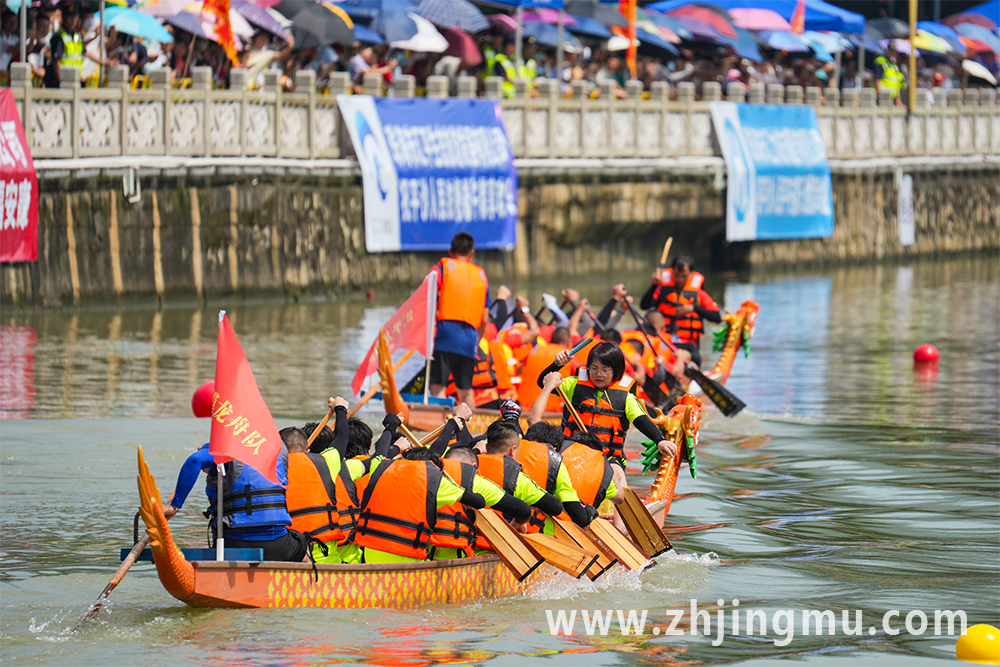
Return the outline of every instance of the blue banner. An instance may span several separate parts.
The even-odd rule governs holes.
[[[814,109],[808,106],[762,105],[713,101],[711,108],[714,126],[727,167],[727,241],[830,237],[833,233],[832,181],[824,145],[818,128]]]
[[[366,247],[369,252],[449,250],[452,235],[463,230],[472,234],[478,249],[513,249],[518,211],[517,178],[513,156],[496,101],[474,99],[378,98],[356,95],[338,95],[338,104],[353,144],[363,176]]]

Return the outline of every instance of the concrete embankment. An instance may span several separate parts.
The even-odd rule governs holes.
[[[440,253],[369,254],[365,251],[361,178],[353,161],[255,160],[136,158],[142,198],[132,205],[123,196],[121,158],[39,161],[39,262],[2,266],[2,298],[5,307],[52,307],[92,302],[268,294],[339,293],[417,283]],[[652,265],[667,235],[675,236],[675,246],[718,268],[813,265],[1000,248],[1000,160],[986,158],[898,159],[832,162],[836,224],[831,239],[725,244],[725,166],[720,158],[612,160],[519,160],[520,216],[517,247],[512,252],[486,251],[476,256],[491,275],[523,278],[643,270]],[[898,178],[901,173],[912,173],[917,242],[910,247],[899,246],[896,215]]]

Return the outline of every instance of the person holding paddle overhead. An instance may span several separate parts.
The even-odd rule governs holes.
[[[640,307],[645,310],[654,307],[664,315],[666,331],[675,337],[676,346],[689,352],[695,365],[700,366],[702,361],[699,345],[704,329],[703,320],[719,323],[722,317],[719,307],[703,288],[705,276],[695,271],[695,260],[687,255],[678,255],[668,269],[654,269],[652,276],[652,283],[640,302]]]
[[[566,439],[581,430],[595,435],[604,443],[605,454],[612,465],[618,468],[619,479],[625,480],[625,465],[624,444],[628,428],[631,423],[647,438],[658,443],[658,449],[666,456],[676,456],[676,445],[666,440],[633,393],[635,381],[625,375],[625,358],[620,348],[612,343],[602,342],[591,349],[586,366],[582,366],[577,376],[563,379],[558,370],[572,359],[568,351],[560,352],[555,361],[540,378],[539,383],[543,390],[539,397],[539,402],[554,390],[558,390],[568,404],[564,406],[562,425]]]

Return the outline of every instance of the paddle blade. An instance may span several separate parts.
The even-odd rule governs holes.
[[[726,417],[732,417],[745,408],[746,404],[718,382],[709,378],[693,366],[688,366],[685,370],[686,376],[696,381],[705,393]]]
[[[626,527],[632,539],[640,548],[651,556],[655,557],[672,549],[672,546],[660,527],[646,507],[632,489],[626,487],[624,491],[625,495],[625,502],[615,507],[618,513]]]
[[[596,551],[585,550],[572,543],[561,541],[555,537],[540,533],[524,535],[525,539],[541,554],[548,563],[578,579],[582,577],[595,563],[598,559],[600,554]]]
[[[489,509],[481,510],[475,509],[476,527],[489,542],[497,556],[503,561],[515,576],[519,582],[523,581],[546,560],[495,511]]]

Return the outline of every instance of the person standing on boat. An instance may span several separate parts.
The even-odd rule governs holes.
[[[491,303],[486,272],[472,262],[474,255],[474,239],[468,232],[459,232],[452,238],[449,256],[441,259],[433,270],[438,272],[438,304],[433,358],[430,370],[430,392],[432,396],[445,399],[447,386],[452,379],[455,384],[458,402],[476,406],[472,382],[477,359],[477,348],[484,329]]]
[[[543,389],[537,401],[546,400],[551,392],[560,387],[584,423],[585,430],[597,436],[604,444],[604,452],[615,473],[616,482],[625,486],[625,465],[624,444],[629,425],[633,425],[647,438],[658,443],[659,450],[666,456],[675,456],[677,446],[664,438],[633,393],[635,385],[634,379],[625,375],[625,357],[620,348],[613,343],[603,342],[591,348],[586,366],[581,366],[578,376],[563,378],[558,371],[573,359],[568,351],[560,352],[555,361],[543,374],[539,381]],[[564,437],[570,438],[577,432],[583,430],[569,410],[564,406],[562,422]]]
[[[721,322],[722,315],[716,303],[703,288],[705,276],[695,271],[695,260],[686,254],[674,258],[671,268],[664,270],[658,268],[653,271],[651,285],[639,303],[643,310],[655,308],[664,314],[666,330],[674,337],[674,342],[678,348],[689,351],[693,364],[700,366],[702,361],[699,346],[704,329],[703,320],[717,323]]]
[[[237,460],[225,464],[223,507],[224,536],[226,548],[261,548],[265,561],[280,561],[301,562],[308,552],[308,540],[303,534],[288,527],[293,523],[285,504],[285,488],[288,482],[288,450],[283,444],[275,467],[280,485],[271,482],[250,465]],[[163,512],[168,519],[179,511],[196,483],[202,469],[207,473],[206,493],[209,503],[207,513],[214,543],[218,509],[217,490],[217,468],[207,442],[186,460],[180,471],[172,500]]]

